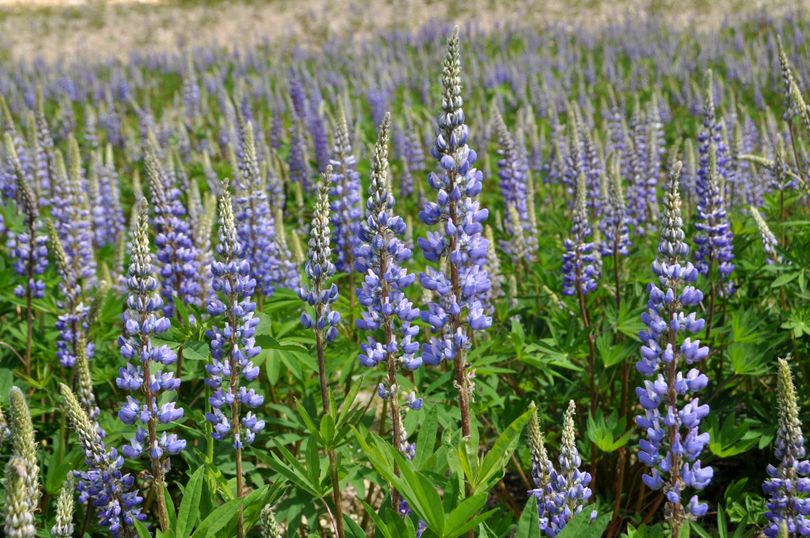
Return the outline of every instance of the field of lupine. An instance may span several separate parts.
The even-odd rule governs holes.
[[[0,235],[0,454],[6,477],[0,497],[7,537],[474,537],[734,537],[810,535],[810,472],[801,425],[810,412],[810,110],[802,95],[810,83],[810,18],[797,15],[743,18],[710,31],[670,28],[661,21],[617,23],[603,28],[480,29],[432,24],[418,31],[382,31],[366,40],[273,41],[238,52],[211,46],[132,55],[127,61],[0,64]]]

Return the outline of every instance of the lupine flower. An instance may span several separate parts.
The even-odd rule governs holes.
[[[290,179],[293,183],[300,185],[307,192],[311,192],[313,187],[311,176],[311,171],[306,151],[306,142],[304,137],[302,121],[294,121],[292,128],[292,133],[288,160]]]
[[[777,263],[781,263],[782,261],[781,255],[777,252],[778,242],[768,225],[758,210],[753,206],[749,206],[749,210],[754,220],[760,235],[767,258],[766,262],[769,264]]]
[[[51,528],[51,533],[53,538],[72,538],[74,531],[73,515],[74,505],[74,492],[75,488],[72,476],[68,474],[68,477],[63,484],[56,502],[56,513],[55,524]]]
[[[485,228],[485,236],[488,248],[487,253],[487,259],[486,270],[490,278],[490,292],[489,303],[490,307],[494,304],[497,299],[504,296],[504,278],[500,268],[500,261],[495,246],[494,236],[491,226],[486,225]]]
[[[723,127],[722,122],[717,120],[715,109],[713,78],[712,71],[708,70],[705,77],[704,100],[701,129],[698,134],[699,167],[696,184],[697,206],[698,212],[704,209],[704,205],[710,201],[706,193],[711,174],[709,161],[711,151],[715,152],[715,172],[718,177],[718,182],[722,183],[726,177],[727,148],[723,139]],[[713,151],[710,146],[714,146]]]
[[[297,289],[300,285],[300,274],[299,269],[300,265],[303,261],[304,257],[297,234],[293,234],[293,250],[289,248],[284,224],[282,208],[278,207],[274,208],[276,229],[276,237],[275,237],[279,260],[279,285],[289,289]]]
[[[589,487],[592,478],[588,472],[580,471],[581,460],[576,445],[576,432],[574,421],[576,407],[574,402],[570,401],[564,417],[560,454],[558,460],[559,470],[555,470],[546,453],[536,420],[534,425],[530,427],[530,441],[532,448],[532,476],[537,487],[529,492],[537,497],[540,531],[552,538],[562,531],[573,516],[579,513],[590,498],[592,493]],[[597,514],[595,510],[591,513],[591,520],[595,519]],[[538,429],[532,434],[534,428]]]
[[[177,391],[181,382],[167,368],[176,362],[176,354],[166,345],[153,346],[152,336],[164,333],[170,326],[169,318],[163,316],[163,300],[157,292],[158,283],[154,276],[149,248],[148,230],[149,226],[146,202],[142,199],[139,211],[138,227],[133,239],[132,258],[129,267],[127,309],[123,314],[124,328],[119,344],[121,354],[127,362],[125,367],[121,367],[116,382],[118,388],[143,397],[142,402],[130,394],[117,415],[123,423],[129,425],[137,424],[135,435],[122,450],[125,457],[136,458],[146,453],[151,461],[152,477],[160,492],[163,477],[169,466],[169,456],[178,454],[187,444],[175,434],[163,432],[158,438],[156,431],[157,424],[168,424],[183,417],[184,412],[173,400],[157,405],[160,393]]]
[[[695,241],[697,248],[695,253],[696,267],[700,274],[708,275],[715,265],[721,279],[726,281],[725,294],[733,294],[734,286],[730,280],[730,276],[734,268],[733,237],[728,220],[722,189],[716,163],[717,156],[714,145],[710,144],[708,157],[706,182],[701,197],[698,201],[698,220],[695,225],[696,231]]]
[[[7,246],[11,251],[14,258],[13,268],[18,275],[26,277],[27,281],[25,285],[19,285],[15,287],[14,292],[17,297],[22,298],[29,294],[31,298],[40,298],[44,296],[45,286],[44,282],[36,277],[43,274],[48,262],[47,236],[39,233],[41,225],[36,197],[27,180],[17,155],[12,137],[7,133],[5,137],[6,154],[10,160],[16,176],[17,185],[16,192],[20,202],[19,206],[23,215],[24,231],[20,233],[9,232]]]
[[[80,286],[72,267],[63,248],[54,224],[49,219],[47,223],[51,249],[56,259],[61,281],[59,286],[62,297],[62,301],[57,305],[64,312],[58,315],[55,327],[58,332],[56,347],[56,357],[62,367],[72,368],[75,364],[80,336],[87,332],[87,305],[84,304]],[[86,350],[88,356],[93,356],[93,347]]]
[[[800,102],[794,98],[793,88],[796,84],[788,59],[783,48],[781,36],[777,34],[777,47],[783,86],[783,94],[785,101],[785,109],[783,113],[783,120],[790,121],[791,119],[800,115]]]
[[[235,185],[235,215],[238,238],[259,292],[266,297],[270,297],[274,290],[275,285],[282,281],[278,264],[279,255],[275,239],[275,223],[257,161],[252,125],[249,121],[241,125],[241,146],[242,157],[239,163],[239,178]]]
[[[546,491],[547,486],[551,485],[551,477],[554,470],[545,447],[544,437],[540,428],[536,407],[535,407],[531,416],[529,424],[529,437],[528,435],[530,454],[532,467],[531,472],[532,480],[537,490]]]
[[[37,190],[39,194],[39,204],[48,206],[54,193],[54,183],[57,179],[53,176],[54,168],[53,163],[54,145],[44,110],[44,101],[41,88],[37,88],[35,109],[34,113],[35,133],[33,140],[35,151]]]
[[[77,339],[77,352],[75,365],[78,391],[80,401],[89,418],[97,423],[100,412],[96,402],[96,398],[93,389],[93,382],[86,350],[88,346],[83,334]],[[97,424],[98,433],[102,438],[106,436],[106,432]]]
[[[575,205],[572,220],[570,235],[564,242],[565,251],[562,264],[563,280],[563,294],[568,296],[585,295],[597,289],[597,280],[601,277],[594,250],[594,243],[588,241],[591,231],[586,202],[586,186],[584,174],[580,174],[577,184]]]
[[[126,536],[135,536],[131,529],[135,520],[145,520],[146,516],[140,512],[143,498],[138,495],[133,476],[121,472],[124,460],[117,452],[115,448],[107,449],[94,424],[87,415],[68,386],[61,384],[60,388],[66,404],[66,413],[75,431],[84,452],[87,471],[73,471],[72,475],[78,482],[79,501],[83,504],[89,504],[96,508],[100,524],[108,528],[113,537]]]
[[[233,439],[233,446],[240,454],[244,444],[252,444],[256,434],[263,429],[265,422],[258,419],[252,410],[261,406],[265,398],[253,389],[241,384],[240,379],[245,383],[253,382],[259,375],[259,369],[252,361],[262,350],[256,345],[254,336],[259,320],[254,314],[256,305],[251,300],[256,287],[256,281],[251,275],[250,265],[238,237],[230,193],[226,182],[219,200],[219,215],[220,225],[218,242],[216,248],[217,258],[212,264],[213,288],[217,295],[208,301],[208,313],[214,320],[214,325],[206,334],[210,344],[212,360],[206,367],[207,376],[206,383],[214,392],[209,401],[213,410],[206,414],[206,419],[213,425],[212,437],[218,440]],[[249,410],[242,416],[242,406]],[[240,468],[238,480],[242,480]]]
[[[369,368],[384,363],[388,373],[386,380],[378,386],[378,394],[384,399],[391,401],[393,445],[411,458],[414,448],[408,444],[401,419],[396,371],[400,365],[409,370],[414,370],[423,364],[416,339],[420,327],[411,323],[419,318],[419,311],[405,296],[404,291],[416,279],[402,265],[410,259],[411,252],[400,239],[405,233],[405,221],[394,213],[394,198],[387,188],[388,164],[388,141],[391,115],[386,114],[380,127],[371,165],[369,195],[366,205],[366,218],[360,234],[361,243],[357,249],[356,271],[364,276],[363,284],[357,291],[357,296],[365,311],[356,324],[359,329],[367,331],[383,330],[385,340],[380,342],[372,335],[361,345],[360,364]]]
[[[9,425],[11,434],[12,454],[19,458],[24,468],[22,475],[25,495],[31,502],[32,510],[35,510],[39,503],[40,495],[39,479],[40,471],[37,458],[35,434],[29,409],[23,392],[15,386],[9,391]]]
[[[338,290],[336,284],[328,282],[335,273],[336,269],[331,259],[329,219],[329,201],[328,178],[332,172],[330,165],[321,180],[310,233],[305,271],[310,283],[310,288],[302,287],[298,289],[298,297],[315,309],[314,319],[309,313],[302,313],[301,322],[305,328],[314,328],[318,338],[323,337],[328,342],[334,340],[338,336],[337,326],[340,321],[340,313],[332,310],[330,305],[338,299]]]
[[[649,284],[648,311],[641,317],[647,328],[638,335],[642,343],[641,358],[636,365],[638,371],[647,378],[636,391],[644,413],[636,417],[636,423],[647,435],[640,442],[639,460],[651,470],[641,478],[651,490],[663,489],[666,497],[666,517],[675,536],[686,518],[703,516],[708,510],[707,504],[699,502],[697,495],[693,495],[685,508],[681,500],[687,489],[701,490],[707,486],[713,475],[713,468],[701,466],[700,455],[709,440],[709,433],[699,431],[701,420],[709,414],[709,406],[701,403],[695,394],[707,385],[709,379],[694,367],[685,373],[680,368],[704,361],[710,350],[689,336],[683,338],[682,334],[696,334],[704,329],[704,321],[688,309],[698,306],[703,297],[702,292],[693,286],[699,272],[688,260],[688,248],[685,244],[678,182],[682,163],[676,162],[669,175],[667,190],[664,196],[664,208],[657,259],[652,263],[652,270],[659,282]]]
[[[335,246],[336,259],[335,264],[338,271],[343,272],[349,272],[353,271],[355,252],[358,245],[362,222],[361,193],[360,176],[356,169],[357,161],[352,152],[348,129],[345,116],[341,107],[339,111],[338,119],[335,131],[335,143],[331,163],[333,173],[330,178],[332,184],[330,192],[331,209],[332,241]]]
[[[200,269],[196,265],[197,258],[188,223],[185,218],[186,211],[179,199],[179,194],[170,176],[159,161],[156,148],[153,144],[146,152],[146,167],[155,210],[154,225],[156,232],[155,244],[157,248],[158,271],[161,281],[161,292],[164,315],[169,318],[175,315],[174,302],[176,298],[188,304],[200,305],[200,293],[198,275]]]
[[[778,425],[774,449],[774,453],[779,462],[778,467],[768,464],[767,469],[768,478],[763,484],[763,491],[769,497],[766,514],[769,524],[765,531],[765,535],[771,537],[780,536],[780,526],[786,527],[785,536],[810,536],[810,500],[810,461],[805,459],[806,455],[796,392],[787,360],[778,359],[777,380]]]
[[[622,256],[627,256],[630,243],[628,228],[629,219],[626,212],[624,195],[622,189],[619,159],[614,153],[608,163],[608,170],[605,178],[607,197],[602,220],[600,221],[599,226],[604,238],[599,244],[600,253],[604,257],[617,253]]]
[[[442,111],[437,120],[437,132],[432,154],[439,164],[439,171],[429,173],[428,182],[437,192],[437,202],[426,202],[419,216],[423,223],[440,228],[417,240],[428,262],[447,261],[446,271],[438,271],[430,267],[420,275],[420,282],[424,288],[435,293],[435,298],[421,314],[423,320],[429,324],[434,335],[429,342],[423,345],[422,356],[425,364],[436,365],[444,360],[455,361],[462,414],[467,412],[467,400],[473,389],[466,370],[469,366],[464,356],[471,345],[470,332],[486,330],[492,321],[483,309],[489,293],[490,283],[485,268],[488,250],[486,240],[482,236],[484,222],[489,212],[481,208],[477,197],[481,191],[483,174],[473,166],[477,158],[477,153],[466,144],[470,130],[464,122],[463,100],[461,94],[461,64],[458,28],[450,36],[442,73]]]
[[[510,255],[514,266],[522,260],[529,262],[534,261],[534,254],[532,249],[528,248],[527,238],[532,234],[532,226],[529,215],[527,185],[530,181],[528,167],[525,161],[519,153],[517,145],[509,132],[500,114],[496,111],[495,120],[498,132],[499,148],[498,172],[500,192],[510,213],[505,225],[505,230],[510,240],[503,243],[504,251]],[[516,220],[511,213],[513,208],[516,213]],[[523,244],[518,246],[518,238],[523,240]]]
[[[34,538],[36,534],[36,529],[34,525],[34,512],[36,505],[33,500],[29,497],[26,485],[29,479],[27,466],[25,460],[14,454],[7,463],[5,473],[5,486],[6,498],[4,531],[7,538]]]

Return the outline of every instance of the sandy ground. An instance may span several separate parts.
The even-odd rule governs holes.
[[[212,1],[202,3],[153,0],[0,0],[0,51],[14,60],[29,60],[39,56],[51,61],[64,56],[100,59],[109,56],[124,56],[133,50],[166,50],[182,45],[217,43],[229,46],[246,46],[264,38],[278,39],[302,36],[317,40],[331,36],[349,34],[360,37],[380,28],[395,27],[416,27],[435,19],[459,23],[474,19],[484,26],[499,23],[539,25],[551,20],[600,26],[623,16],[640,17],[663,14],[672,25],[717,26],[727,16],[763,9],[773,15],[790,8],[810,9],[810,0],[412,0],[294,0]]]

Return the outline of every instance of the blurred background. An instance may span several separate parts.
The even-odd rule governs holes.
[[[123,57],[134,51],[152,51],[215,43],[230,47],[245,47],[266,39],[281,39],[318,43],[350,34],[359,40],[379,29],[405,29],[419,27],[433,21],[470,24],[493,29],[506,25],[531,26],[562,22],[575,27],[585,25],[592,29],[620,19],[641,20],[655,18],[675,27],[690,25],[704,29],[722,25],[727,19],[758,12],[774,17],[789,9],[804,9],[810,6],[810,0],[409,0],[269,0],[265,1],[117,0],[0,0],[0,50],[6,59],[29,60],[40,58],[49,61],[70,57],[106,59],[111,56]]]

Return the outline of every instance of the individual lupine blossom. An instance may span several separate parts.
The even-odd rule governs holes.
[[[505,230],[510,240],[503,243],[504,251],[509,254],[514,265],[525,259],[528,263],[534,259],[533,253],[526,246],[525,238],[532,232],[529,214],[528,205],[527,184],[530,179],[527,166],[519,153],[517,145],[508,130],[500,113],[496,112],[495,119],[498,135],[499,148],[498,152],[499,158],[498,163],[499,188],[507,208],[515,210],[518,218],[514,219],[510,213],[505,223]],[[514,240],[519,237],[524,240],[522,245],[518,246]]]
[[[55,159],[55,194],[51,201],[54,223],[70,263],[77,277],[85,282],[85,289],[95,285],[96,263],[93,242],[92,221],[87,196],[83,188],[84,182],[79,145],[73,136],[68,138],[69,165],[66,173],[61,154],[57,152]]]
[[[680,162],[676,162],[670,171],[665,195],[658,255],[651,267],[659,282],[648,284],[649,299],[647,312],[641,316],[647,328],[638,334],[642,344],[640,360],[636,364],[637,370],[648,379],[636,391],[644,413],[635,417],[636,424],[647,434],[640,442],[639,460],[651,470],[641,478],[651,490],[663,489],[666,497],[666,516],[675,537],[685,519],[705,515],[709,506],[699,501],[696,494],[691,497],[686,508],[681,503],[687,489],[701,490],[707,486],[713,475],[713,468],[701,466],[700,454],[709,441],[709,433],[700,431],[700,422],[709,414],[709,406],[700,402],[696,394],[708,384],[708,378],[694,367],[685,373],[680,369],[705,360],[710,350],[688,335],[702,332],[705,321],[689,308],[697,307],[704,296],[694,285],[699,272],[688,259],[688,247],[685,243],[679,191]]]
[[[244,252],[244,257],[248,264],[259,291],[265,297],[271,297],[276,284],[282,282],[279,265],[279,255],[275,238],[275,224],[256,156],[252,123],[246,122],[241,125],[240,139],[242,157],[238,164],[239,168],[238,181],[235,182],[235,215],[238,238]]]
[[[379,130],[378,138],[371,164],[369,195],[366,205],[366,219],[362,224],[355,268],[364,278],[362,285],[356,291],[360,303],[365,309],[361,318],[356,321],[357,327],[365,331],[385,330],[385,342],[380,342],[370,334],[361,348],[360,361],[363,366],[372,367],[378,364],[401,363],[407,370],[414,370],[421,366],[422,360],[418,354],[419,344],[415,339],[419,332],[419,327],[411,324],[419,317],[419,311],[405,295],[405,289],[413,283],[415,275],[409,273],[403,265],[409,261],[412,252],[402,242],[406,229],[405,221],[394,213],[394,197],[387,189],[388,161],[388,136],[390,125],[390,115],[386,114]]]
[[[778,426],[774,446],[774,455],[779,461],[778,466],[768,465],[767,470],[768,477],[763,484],[763,491],[768,496],[766,516],[769,522],[764,535],[771,537],[780,536],[779,531],[781,525],[787,527],[787,536],[810,536],[810,461],[807,460],[796,392],[788,362],[780,357],[778,361],[777,380]]]
[[[353,270],[354,260],[362,225],[361,187],[360,176],[356,169],[357,162],[351,148],[351,142],[344,113],[341,106],[338,115],[338,119],[335,131],[335,143],[330,163],[332,167],[330,198],[330,211],[332,230],[332,241],[335,246],[335,266],[339,272],[349,272]]]
[[[72,368],[76,361],[79,339],[88,330],[87,319],[88,306],[84,304],[80,285],[59,239],[58,234],[53,223],[49,219],[48,228],[51,250],[54,254],[61,279],[59,286],[63,300],[56,305],[63,311],[57,317],[55,327],[58,332],[56,347],[56,357],[62,367]],[[88,356],[93,356],[93,347],[85,350]]]
[[[782,263],[782,257],[777,251],[778,243],[777,239],[771,231],[767,223],[760,213],[758,209],[752,205],[749,210],[754,220],[761,238],[767,257],[766,264]]]
[[[138,226],[134,238],[127,282],[128,292],[126,300],[127,308],[122,317],[124,324],[123,334],[119,339],[120,353],[127,361],[126,366],[119,369],[116,385],[121,389],[143,398],[143,402],[130,394],[118,413],[119,420],[128,425],[137,424],[135,436],[121,450],[127,458],[136,458],[145,452],[151,461],[153,479],[159,482],[169,466],[169,456],[178,454],[186,445],[186,441],[178,438],[176,434],[163,432],[159,437],[156,430],[158,424],[168,424],[183,417],[184,411],[173,401],[165,401],[161,406],[157,403],[161,394],[178,390],[180,381],[168,367],[175,363],[177,354],[165,345],[154,346],[151,338],[165,332],[170,326],[169,318],[163,316],[163,301],[157,290],[158,284],[153,272],[148,234],[149,224],[147,203],[142,199],[139,210]]]
[[[12,453],[15,457],[19,458],[24,469],[22,473],[24,492],[27,499],[31,502],[32,510],[38,506],[41,493],[39,481],[40,470],[37,458],[37,446],[30,411],[23,393],[17,386],[10,388],[9,397],[9,426],[11,434]]]
[[[17,156],[12,137],[7,133],[5,137],[6,153],[12,164],[16,176],[17,188],[17,196],[20,202],[19,207],[23,215],[24,230],[19,233],[9,232],[6,246],[11,250],[14,261],[13,266],[16,273],[21,276],[26,277],[28,281],[25,285],[17,285],[14,289],[14,294],[20,299],[30,292],[32,298],[44,298],[45,282],[36,277],[43,274],[48,263],[47,236],[39,233],[41,226],[38,207],[35,194],[31,188]]]
[[[695,186],[695,192],[697,199],[697,208],[699,213],[703,208],[703,204],[709,201],[705,193],[710,176],[709,163],[711,147],[713,144],[715,155],[716,171],[719,183],[725,181],[726,175],[727,148],[723,136],[723,123],[717,119],[715,110],[713,78],[712,71],[708,70],[705,77],[704,102],[702,117],[702,124],[698,134],[698,144],[699,166]]]
[[[627,215],[621,179],[619,158],[617,154],[613,154],[609,160],[607,173],[605,179],[607,194],[606,200],[603,206],[603,216],[598,225],[603,236],[603,240],[599,242],[599,250],[603,257],[611,256],[616,252],[622,256],[627,256],[631,244],[628,229],[629,219]]]
[[[12,455],[7,464],[5,471],[5,487],[6,497],[4,535],[9,538],[34,538],[36,534],[36,529],[34,525],[34,511],[36,506],[28,494],[26,483],[28,478],[26,462],[20,456]]]
[[[68,475],[60,490],[56,504],[56,513],[55,524],[51,528],[51,534],[53,538],[72,538],[74,531],[73,515],[74,505],[74,492],[75,488],[72,475]]]
[[[420,274],[420,282],[425,289],[434,292],[435,299],[421,313],[422,319],[428,323],[434,336],[423,345],[422,356],[425,364],[436,365],[444,360],[460,361],[462,374],[467,365],[463,354],[471,346],[470,333],[490,328],[492,320],[485,312],[484,305],[489,293],[490,283],[485,267],[487,258],[487,241],[482,237],[483,227],[489,211],[480,207],[478,196],[482,188],[483,174],[473,166],[477,158],[476,152],[468,146],[469,128],[464,122],[463,100],[461,94],[461,65],[458,32],[456,28],[448,41],[448,52],[443,64],[442,79],[442,112],[438,117],[435,143],[430,153],[439,162],[439,170],[428,175],[428,183],[437,193],[437,202],[427,201],[419,215],[421,221],[430,226],[438,226],[438,230],[428,232],[427,237],[418,238],[418,244],[429,262],[447,261],[446,270],[441,272],[429,266],[426,272]],[[468,393],[473,389],[469,380],[456,379],[460,391]]]
[[[212,437],[217,440],[233,439],[232,446],[238,450],[252,443],[256,434],[263,429],[265,422],[258,419],[252,410],[261,406],[265,399],[252,388],[248,389],[242,382],[250,383],[258,377],[259,369],[252,361],[261,351],[254,338],[259,319],[254,316],[256,305],[252,300],[257,281],[251,276],[250,264],[239,240],[229,188],[226,182],[219,200],[219,215],[220,227],[215,259],[211,267],[213,278],[212,286],[216,295],[209,300],[207,307],[208,314],[213,318],[213,327],[206,332],[213,360],[206,367],[206,383],[214,392],[209,399],[212,409],[205,417],[213,426]],[[241,407],[249,409],[243,417]]]
[[[196,263],[197,258],[188,223],[185,218],[186,210],[176,195],[166,190],[166,186],[172,183],[159,160],[154,145],[147,150],[146,159],[146,169],[148,176],[155,214],[154,219],[154,227],[156,231],[155,243],[157,250],[158,273],[160,277],[163,314],[170,319],[175,313],[174,302],[176,298],[188,304],[200,306],[200,288],[198,278],[199,268]]]
[[[540,529],[546,536],[554,537],[564,529],[571,518],[582,511],[592,494],[589,485],[591,481],[590,473],[578,469],[582,462],[576,446],[576,431],[574,421],[576,407],[574,402],[570,401],[564,417],[562,436],[558,460],[559,470],[555,470],[547,456],[539,429],[533,434],[530,428],[530,435],[535,438],[530,440],[532,451],[532,477],[537,487],[529,492],[537,497]],[[592,522],[596,517],[597,512],[593,510],[590,517]]]
[[[135,520],[145,520],[146,516],[141,513],[142,497],[138,495],[134,476],[120,472],[125,461],[113,447],[108,450],[98,432],[97,427],[88,416],[71,390],[64,384],[59,385],[66,404],[66,414],[73,427],[84,453],[87,469],[82,471],[73,471],[72,475],[77,481],[77,488],[80,503],[93,506],[96,510],[100,524],[108,529],[113,537],[131,538],[136,536],[133,527]]]
[[[702,202],[699,198],[695,240],[696,247],[695,256],[697,272],[707,276],[715,265],[720,277],[725,282],[724,293],[729,294],[733,293],[734,287],[733,282],[729,279],[734,268],[733,237],[728,219],[721,183],[721,179],[717,171],[717,157],[714,145],[710,144],[708,157],[706,182],[702,194]]]
[[[577,185],[570,237],[563,242],[565,250],[562,261],[563,283],[562,293],[567,296],[586,295],[596,289],[598,285],[597,281],[601,276],[593,242],[588,240],[591,234],[591,228],[588,218],[588,213],[586,201],[586,185],[584,173],[580,175]]]
[[[301,317],[301,323],[306,329],[313,328],[317,332],[324,335],[325,341],[330,342],[338,337],[337,325],[340,321],[340,313],[332,310],[330,305],[338,299],[338,289],[335,283],[328,283],[337,270],[331,259],[329,219],[329,195],[328,178],[332,172],[330,164],[321,180],[310,233],[305,271],[310,284],[309,288],[303,286],[298,289],[298,297],[316,310],[314,318],[305,311]]]

